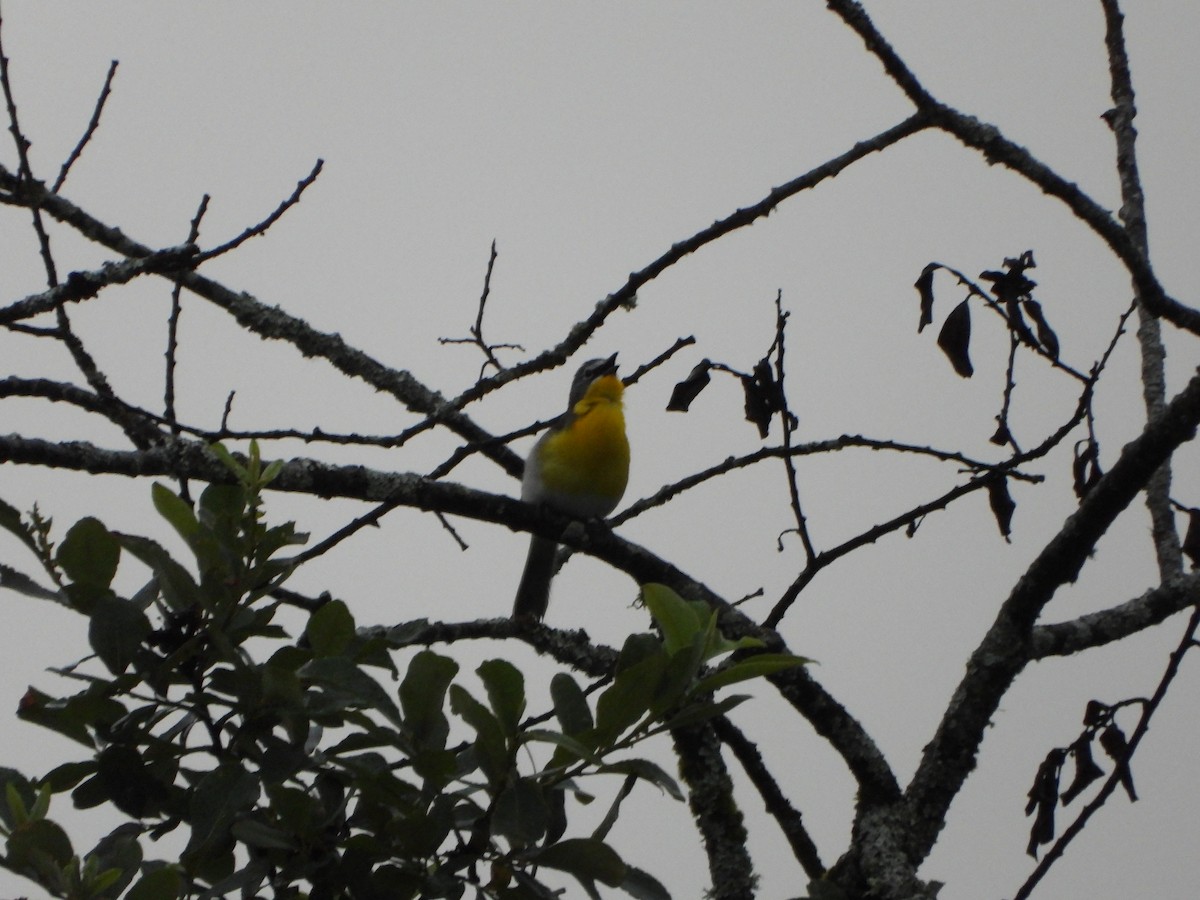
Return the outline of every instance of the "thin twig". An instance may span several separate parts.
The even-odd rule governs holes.
[[[1013,392],[1015,388],[1015,368],[1018,348],[1022,344],[1015,331],[1010,331],[1010,344],[1006,372],[1005,383],[1002,395],[1002,408],[996,419],[998,425],[996,434],[1004,438],[1003,443],[1008,445],[1015,454],[1020,454],[1021,450],[1009,424],[1009,417],[1011,408]],[[998,439],[994,443],[1001,443]]]
[[[1131,238],[1124,226],[1116,221],[1105,207],[1031,154],[1028,150],[1005,137],[997,127],[936,101],[923,87],[875,27],[859,3],[854,0],[827,0],[827,6],[843,19],[861,38],[869,51],[880,59],[888,73],[905,92],[916,107],[924,127],[931,126],[947,132],[965,145],[979,151],[990,164],[1000,163],[1065,204],[1079,220],[1092,229],[1124,264],[1132,276],[1142,301],[1151,312],[1194,334],[1200,334],[1200,310],[1186,305],[1167,294],[1154,272],[1148,258]]]
[[[111,93],[112,84],[119,64],[118,60],[112,60],[101,91],[97,99],[91,119],[84,133],[63,164],[58,176],[50,189],[52,193],[58,193],[64,185],[71,168],[78,159],[98,128],[106,101]]]
[[[797,421],[786,400],[784,359],[785,355],[785,333],[788,316],[782,309],[782,290],[775,297],[776,323],[774,342],[776,387],[781,400],[779,413],[783,434],[783,458],[790,501],[797,532],[804,548],[807,563],[811,564],[816,554],[808,529],[806,517],[802,509],[793,454],[791,453],[792,437]]]
[[[178,329],[181,312],[181,301],[182,283],[176,279],[171,292],[171,305],[168,321],[167,348],[165,355],[164,418],[169,425],[172,434],[177,435],[181,433],[175,406],[175,376],[177,361],[178,337]],[[206,212],[210,197],[205,193],[190,224],[187,245],[195,245],[198,241],[201,222]],[[181,498],[191,503],[187,479],[181,477],[179,481]]]
[[[1133,244],[1148,258],[1149,248],[1145,214],[1145,200],[1136,155],[1137,132],[1132,121],[1136,115],[1135,96],[1124,39],[1122,13],[1116,0],[1101,0],[1106,24],[1106,45],[1108,54],[1113,107],[1104,117],[1114,133],[1116,144],[1116,164],[1122,199],[1119,216]],[[1166,580],[1183,570],[1183,558],[1179,537],[1170,505],[1171,468],[1169,460],[1147,484],[1146,503],[1150,515],[1153,544],[1161,579]],[[1137,334],[1141,357],[1141,374],[1143,398],[1148,419],[1158,415],[1166,404],[1165,350],[1158,318],[1139,301]]]
[[[318,159],[309,174],[299,181],[291,195],[285,200],[267,217],[258,223],[245,229],[242,233],[225,243],[197,255],[194,262],[197,265],[228,252],[250,239],[263,234],[291,208],[300,202],[301,196],[308,187],[313,184],[323,169],[323,159]]]
[[[1085,805],[1044,855],[1039,863],[1014,896],[1012,900],[1026,900],[1037,885],[1091,818],[1105,803],[1127,774],[1128,763],[1141,741],[1148,731],[1151,719],[1165,697],[1169,688],[1177,675],[1184,656],[1196,643],[1197,632],[1200,628],[1200,607],[1194,609],[1180,642],[1170,656],[1165,670],[1154,693],[1148,701],[1141,704],[1141,714],[1137,724],[1126,745],[1124,759],[1119,761],[1095,797]]]
[[[762,798],[767,811],[775,820],[797,859],[810,879],[818,879],[824,874],[825,869],[815,844],[803,823],[801,813],[795,809],[783,793],[754,743],[724,715],[713,719],[714,729],[721,742],[730,748]]]
[[[998,478],[1009,477],[1011,471],[1018,466],[1043,456],[1059,444],[1084,418],[1091,401],[1092,389],[1090,385],[1083,392],[1071,417],[1038,446],[997,465],[946,492],[933,500],[919,505],[902,514],[869,529],[832,548],[820,552],[783,593],[763,622],[764,627],[776,628],[784,615],[803,590],[819,572],[838,559],[857,549],[916,522],[931,512],[944,508],[957,499],[979,489],[984,489]]]
[[[617,309],[631,307],[640,289],[690,254],[736,230],[743,228],[768,215],[786,200],[834,177],[861,159],[887,148],[927,128],[929,124],[920,112],[884,131],[857,143],[848,150],[790,181],[771,190],[763,198],[724,217],[689,237],[674,244],[664,253],[643,268],[630,274],[625,283],[598,303],[589,317],[575,324],[563,341],[532,359],[516,365],[472,386],[447,404],[450,409],[459,410],[509,382],[563,363],[574,354]]]
[[[681,350],[696,343],[696,338],[692,336],[678,337],[673,344],[653,359],[637,368],[630,374],[622,378],[622,383],[627,387],[635,384],[648,373],[661,366]]]
[[[942,461],[959,463],[966,471],[979,473],[989,471],[1008,464],[1001,462],[993,463],[975,459],[957,452],[889,440],[872,439],[859,435],[843,435],[835,438],[797,444],[787,448],[781,446],[765,447],[739,457],[732,457],[663,487],[651,495],[635,502],[611,520],[614,525],[622,523],[653,508],[661,506],[678,495],[732,471],[748,467],[766,460],[781,458],[786,455],[803,456],[834,452],[850,448],[859,448],[877,451],[891,451],[929,457]],[[1005,476],[1035,483],[1043,480],[1043,476],[1027,474],[1016,470],[1007,470]]]
[[[491,242],[489,258],[486,269],[484,283],[479,300],[475,322],[469,329],[469,338],[439,338],[438,342],[443,345],[456,344],[470,344],[479,347],[485,358],[478,375],[479,380],[483,379],[489,365],[499,372],[504,368],[494,355],[495,351],[501,349],[523,350],[520,344],[509,343],[493,344],[486,342],[483,336],[483,319],[487,301],[490,294],[492,277],[497,256],[497,247],[495,239]]]

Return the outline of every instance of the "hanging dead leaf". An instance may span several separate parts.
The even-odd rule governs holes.
[[[1058,800],[1060,772],[1066,756],[1065,750],[1055,748],[1050,752],[1040,765],[1033,785],[1028,794],[1028,802],[1024,812],[1028,816],[1036,811],[1035,821],[1031,829],[1030,838],[1027,848],[1027,854],[1036,859],[1039,847],[1052,841],[1055,834],[1055,826],[1054,813]]]
[[[1000,531],[1006,541],[1010,542],[1012,516],[1015,511],[1016,505],[1009,492],[1006,478],[1001,478],[988,483],[987,487],[990,505]]]
[[[969,300],[963,300],[949,315],[943,325],[937,340],[939,346],[950,360],[955,370],[961,377],[968,378],[973,375],[973,368],[969,356],[969,347],[971,331]]]
[[[1089,786],[1104,776],[1104,771],[1095,762],[1092,755],[1090,740],[1082,740],[1070,749],[1074,759],[1074,776],[1069,786],[1062,792],[1061,801],[1064,805],[1068,804]]]
[[[753,376],[740,375],[745,395],[744,410],[746,420],[756,425],[762,439],[768,436],[771,418],[775,412],[780,412],[784,408],[782,386],[776,382],[769,360],[764,358],[755,365]]]
[[[676,384],[672,392],[670,400],[666,407],[667,411],[677,411],[688,412],[691,403],[698,395],[712,381],[709,372],[712,365],[710,360],[705,359],[695,366],[684,380]]]
[[[1034,322],[1037,330],[1037,342],[1053,359],[1058,360],[1060,347],[1057,336],[1046,320],[1039,302],[1031,298],[1025,301],[1025,308]]]
[[[924,327],[932,323],[933,291],[933,276],[935,271],[942,267],[936,263],[929,263],[924,268],[920,276],[914,284],[920,294],[920,315],[918,333],[922,332]]]
[[[999,417],[997,417],[997,428],[994,434],[989,439],[992,444],[999,446],[1004,446],[1012,443],[1012,437],[1006,423]]]
[[[1099,733],[1099,739],[1101,746],[1116,765],[1120,781],[1131,801],[1137,801],[1138,797],[1134,785],[1131,771],[1128,764],[1129,754],[1129,748],[1127,740],[1122,730],[1116,724],[1112,724]]]

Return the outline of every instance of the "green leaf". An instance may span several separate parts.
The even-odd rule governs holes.
[[[175,900],[184,896],[184,882],[182,870],[178,865],[167,865],[144,874],[125,896],[124,900]]]
[[[645,871],[629,865],[627,875],[620,887],[623,891],[638,900],[671,900],[670,895],[662,884]]]
[[[481,768],[493,784],[503,783],[511,767],[505,734],[499,722],[489,709],[472,697],[461,685],[454,684],[449,690],[451,709],[476,731],[475,747],[478,754]]]
[[[507,736],[512,737],[516,735],[526,706],[523,675],[514,665],[502,659],[491,659],[483,662],[476,671],[483,683],[488,696],[491,708]]]
[[[116,898],[137,876],[143,857],[137,838],[141,831],[141,826],[134,823],[127,823],[119,826],[100,840],[85,859],[85,870],[89,867],[98,874],[90,886],[90,896],[97,897]]]
[[[28,811],[36,801],[36,794],[29,780],[17,770],[9,768],[0,768],[0,784],[4,786],[5,802],[0,804],[0,818],[9,829],[28,821]]]
[[[666,654],[660,650],[657,655],[647,657],[616,675],[613,682],[600,696],[597,702],[595,737],[597,746],[605,746],[611,743],[643,717],[649,709],[658,691],[668,660]]]
[[[58,766],[53,769],[42,778],[42,783],[50,785],[53,792],[58,793],[72,789],[85,778],[95,773],[97,764],[93,759],[79,762],[67,763]]]
[[[628,868],[615,851],[604,842],[588,838],[574,838],[565,840],[545,848],[532,857],[539,865],[569,873],[581,881],[598,881],[609,886],[618,887],[624,882],[628,874]]]
[[[681,649],[690,646],[695,635],[706,627],[708,620],[708,614],[698,615],[696,607],[686,601],[670,588],[662,584],[650,583],[642,586],[642,598],[663,633],[663,643],[668,654],[672,655]],[[708,611],[702,603],[699,608]]]
[[[190,545],[200,530],[200,525],[192,508],[186,501],[161,484],[156,482],[151,487],[153,505],[159,513],[176,531]]]
[[[738,650],[754,649],[763,646],[762,641],[749,636],[730,641],[718,630],[717,612],[700,601],[686,601],[669,588],[659,584],[643,585],[643,598],[663,633],[665,650],[672,656],[698,644],[701,654],[701,662],[706,662],[718,656]]]
[[[590,730],[594,724],[591,711],[585,694],[576,681],[569,673],[559,672],[552,678],[550,689],[555,714],[563,731],[569,735],[577,735]]]
[[[493,810],[492,825],[494,832],[505,837],[516,847],[523,847],[535,843],[545,834],[549,820],[549,809],[540,789],[528,779],[521,778],[504,788],[497,796]]]
[[[119,868],[110,868],[108,869],[98,870],[98,874],[86,878],[84,888],[91,896],[99,897],[108,896],[116,896],[125,885],[121,885],[114,890],[110,890],[125,878],[132,881],[132,876],[137,872],[127,872]],[[90,859],[85,862],[94,865]]]
[[[198,521],[217,532],[222,532],[228,536],[234,535],[246,511],[246,497],[244,488],[237,484],[210,484],[203,491],[200,498],[198,514]]]
[[[202,777],[191,792],[188,809],[192,830],[183,855],[185,863],[189,860],[206,871],[204,877],[211,880],[227,876],[232,870],[233,861],[232,856],[233,843],[229,835],[229,830],[235,817],[240,813],[251,808],[258,799],[260,791],[258,779],[236,764],[226,763]]]
[[[808,664],[813,661],[805,657],[782,653],[761,653],[737,661],[701,679],[695,687],[695,694],[708,693],[729,685],[755,678],[764,677],[791,668]]]
[[[333,600],[324,604],[310,617],[305,633],[316,657],[338,656],[343,653],[355,636],[355,622],[346,604],[340,600]]]
[[[226,467],[229,471],[237,477],[239,481],[246,482],[248,473],[247,470],[230,452],[223,444],[217,442],[210,445],[209,449]]]
[[[697,633],[694,637],[693,644],[679,650],[671,656],[664,669],[654,696],[649,712],[652,718],[659,718],[667,711],[679,705],[693,688],[703,663],[703,650],[706,639],[705,633]]]
[[[100,599],[92,608],[89,626],[89,643],[106,667],[115,675],[121,675],[133,661],[138,651],[151,632],[151,626],[144,612],[130,601],[113,596]]]
[[[97,777],[107,796],[119,810],[134,818],[142,818],[158,811],[167,796],[167,788],[157,780],[138,752],[130,746],[110,745],[101,752],[98,758]]]
[[[29,814],[32,819],[41,819],[46,818],[49,810],[50,800],[52,792],[50,785],[42,783],[38,789],[34,805],[30,809]]]
[[[173,610],[180,611],[198,607],[205,608],[209,606],[189,572],[179,563],[172,558],[165,548],[153,541],[143,537],[121,534],[119,538],[122,547],[151,569],[154,573],[158,587],[166,604]]]
[[[663,769],[652,761],[642,758],[635,758],[599,766],[596,771],[598,775],[609,773],[631,775],[655,785],[667,793],[675,800],[682,801],[686,798],[675,780]]]
[[[234,822],[231,828],[231,834],[239,841],[249,846],[268,850],[272,849],[288,851],[294,851],[298,848],[296,842],[291,835],[256,818],[243,818]]]
[[[45,862],[49,861],[60,868],[68,864],[74,855],[69,837],[61,827],[51,820],[39,819],[26,822],[13,830],[7,841],[8,864],[18,871],[28,871],[39,872],[46,871]]]
[[[748,695],[728,695],[715,702],[707,701],[693,701],[660,726],[662,730],[668,730],[688,727],[702,723],[727,712],[744,702],[752,698]]]
[[[601,757],[597,756],[590,747],[581,740],[574,737],[550,730],[538,729],[529,729],[522,732],[521,737],[521,743],[539,742],[552,744],[564,753],[556,753],[554,759],[548,768],[556,768],[572,760],[585,760],[595,765],[600,765]]]
[[[57,561],[72,581],[88,587],[107,588],[116,574],[121,548],[117,540],[99,520],[89,517],[78,521],[68,532],[57,553]]]
[[[323,712],[346,709],[365,708],[375,709],[382,713],[394,724],[399,725],[401,721],[399,711],[389,695],[377,681],[348,659],[344,657],[328,657],[313,660],[300,668],[297,673],[301,679],[320,687],[324,697],[314,697],[309,694],[310,709]]]
[[[546,789],[543,795],[547,803],[549,817],[544,841],[547,845],[556,843],[562,839],[566,831],[568,823],[566,808],[566,798],[568,793],[574,786],[567,780]]]
[[[445,747],[449,731],[449,724],[444,712],[446,690],[459,669],[458,662],[425,649],[414,656],[398,691],[404,717],[403,729],[417,747],[440,750]]]
[[[656,635],[649,633],[634,633],[627,636],[620,651],[614,673],[619,673],[633,666],[647,658],[665,655],[662,642]]]
[[[705,640],[703,658],[706,662],[720,656],[734,651],[758,649],[765,646],[761,640],[747,636],[734,640],[727,639],[717,628],[717,614],[714,609],[710,616]]]
[[[124,706],[107,695],[108,685],[95,685],[81,693],[65,699],[54,698],[32,687],[28,688],[18,706],[18,717],[66,735],[92,750],[95,746],[89,729],[109,725],[126,714]]]

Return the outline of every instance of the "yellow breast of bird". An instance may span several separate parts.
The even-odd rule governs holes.
[[[548,436],[541,457],[541,476],[547,499],[555,506],[574,515],[585,516],[605,515],[616,506],[624,492],[628,480],[629,450],[622,408],[619,397],[595,396],[586,398],[576,406],[574,419],[566,428]]]

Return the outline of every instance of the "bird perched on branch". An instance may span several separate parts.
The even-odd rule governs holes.
[[[535,444],[526,462],[522,485],[522,501],[542,505],[580,519],[603,517],[612,511],[621,499],[627,484],[630,456],[622,406],[623,384],[617,376],[616,353],[606,359],[595,359],[584,362],[573,379],[567,409]],[[513,608],[513,618],[542,619],[546,613],[557,545],[556,541],[534,534]]]

